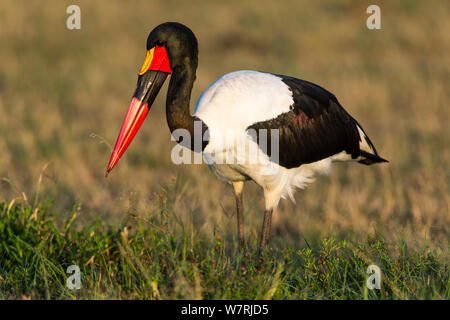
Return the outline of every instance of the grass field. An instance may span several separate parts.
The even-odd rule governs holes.
[[[356,244],[350,241],[325,238],[321,243],[310,248],[271,248],[260,256],[253,251],[235,252],[230,238],[218,231],[212,236],[198,236],[194,224],[184,224],[171,210],[175,198],[164,196],[158,200],[160,210],[152,214],[142,216],[133,213],[120,227],[108,226],[99,219],[78,230],[72,224],[80,213],[79,208],[74,208],[63,222],[57,227],[55,214],[45,205],[34,211],[29,208],[1,206],[3,214],[0,223],[0,248],[2,253],[0,265],[0,298],[13,299],[69,299],[73,298],[94,299],[116,298],[125,299],[419,299],[450,299],[450,290],[447,266],[444,262],[443,252],[432,248],[426,243],[421,244],[420,249],[411,247],[401,240],[388,244],[380,235],[368,235],[366,239]],[[366,285],[366,268],[374,263],[381,268],[383,284],[380,290],[369,290]],[[66,269],[76,263],[82,271],[80,290],[69,290],[66,285]],[[249,244],[256,247],[256,240]]]
[[[65,26],[66,8],[72,1],[47,1],[3,0],[0,7],[0,299],[87,298],[145,298],[156,299],[183,298],[365,299],[449,299],[450,177],[450,114],[448,104],[450,97],[450,5],[448,1],[380,1],[382,30],[367,30],[366,23],[368,1],[244,1],[76,1],[82,12],[82,30],[68,31]],[[254,253],[263,212],[262,192],[254,183],[247,183],[244,192],[247,251],[237,252],[233,189],[219,181],[205,165],[174,165],[169,157],[173,145],[164,115],[166,83],[137,137],[110,176],[104,179],[107,162],[135,86],[137,72],[145,56],[145,43],[149,30],[164,21],[179,21],[191,27],[199,41],[199,66],[192,96],[195,100],[208,85],[223,73],[241,69],[252,69],[290,75],[314,82],[333,92],[345,108],[362,124],[382,157],[390,160],[389,164],[368,167],[355,164],[337,164],[333,172],[297,194],[297,205],[283,200],[274,215],[269,250],[261,258]],[[79,264],[83,275],[83,289],[73,292],[65,287],[67,266]],[[366,290],[366,270],[370,264],[377,264],[382,270],[382,290]]]

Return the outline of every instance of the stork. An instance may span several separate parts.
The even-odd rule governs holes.
[[[379,156],[373,144],[361,126],[341,105],[333,94],[316,84],[289,76],[246,70],[231,72],[220,77],[207,88],[198,99],[193,116],[190,112],[190,100],[198,62],[198,46],[196,37],[189,28],[180,23],[168,22],[160,25],[151,31],[148,37],[146,58],[138,74],[137,85],[107,167],[106,175],[113,169],[141,126],[165,80],[170,77],[166,102],[166,118],[171,133],[177,143],[203,155],[211,170],[220,178],[233,186],[236,202],[237,231],[239,247],[244,247],[244,217],[242,193],[245,181],[253,180],[264,190],[265,208],[259,243],[259,250],[263,249],[268,242],[273,211],[281,199],[289,197],[295,202],[293,194],[296,189],[302,189],[312,182],[315,175],[329,173],[334,161],[352,161],[367,165],[388,161]],[[187,132],[189,138],[176,132]]]

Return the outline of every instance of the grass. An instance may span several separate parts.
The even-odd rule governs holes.
[[[373,298],[448,299],[448,273],[450,226],[450,139],[449,84],[450,78],[450,13],[448,1],[380,1],[382,30],[366,29],[366,9],[372,2],[347,0],[342,2],[285,0],[281,3],[269,0],[248,1],[164,0],[159,1],[77,0],[82,16],[82,30],[70,31],[65,28],[67,2],[59,1],[0,0],[0,194],[2,231],[0,256],[1,298],[165,298],[188,297],[217,298]],[[271,248],[260,262],[254,252],[264,208],[261,190],[252,182],[244,186],[245,226],[249,252],[236,252],[235,204],[231,188],[217,179],[205,165],[174,165],[169,158],[173,146],[164,116],[166,83],[138,135],[108,179],[103,178],[106,166],[136,82],[136,74],[145,56],[145,43],[149,30],[165,21],[180,21],[191,28],[199,40],[199,66],[192,96],[191,111],[200,93],[224,73],[241,69],[252,69],[294,76],[320,84],[335,94],[343,106],[359,121],[388,164],[368,167],[354,164],[336,165],[333,172],[297,194],[297,206],[283,200],[273,217]],[[373,262],[381,267],[385,280],[381,291],[364,291],[365,268]],[[75,292],[65,289],[66,267],[77,262],[85,276],[82,291]],[[123,240],[124,227],[132,226]]]
[[[369,234],[363,242],[356,242],[329,237],[310,247],[306,240],[304,248],[279,248],[269,247],[260,257],[256,252],[256,239],[252,239],[246,250],[237,251],[234,240],[217,230],[212,234],[200,237],[191,219],[184,221],[172,211],[174,198],[166,197],[167,191],[172,191],[176,183],[172,183],[158,196],[156,210],[140,213],[130,211],[126,219],[118,225],[107,225],[100,218],[80,227],[77,222],[81,208],[77,205],[69,212],[63,214],[54,211],[50,203],[43,203],[36,207],[5,203],[0,204],[0,298],[5,299],[248,299],[450,299],[450,272],[447,259],[442,251],[431,248],[426,242],[411,248],[400,237],[392,244],[377,234]],[[369,290],[366,286],[367,277],[366,270],[371,263],[381,267],[382,285],[380,290]],[[70,290],[66,285],[68,267],[74,264],[80,266],[82,289]]]

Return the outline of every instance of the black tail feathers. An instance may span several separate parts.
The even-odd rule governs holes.
[[[388,160],[382,158],[376,154],[372,154],[361,150],[360,152],[361,154],[362,159],[358,161],[360,163],[366,165],[371,165],[376,163],[389,162]]]

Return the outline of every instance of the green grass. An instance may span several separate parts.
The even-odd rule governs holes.
[[[249,249],[238,253],[233,239],[229,239],[217,232],[208,236],[199,237],[192,225],[186,225],[171,212],[171,200],[163,194],[158,197],[159,209],[141,215],[133,212],[118,226],[107,225],[98,219],[78,228],[76,221],[81,207],[76,205],[72,211],[63,214],[53,211],[50,203],[42,204],[37,207],[7,203],[0,204],[0,299],[103,299],[107,298],[120,299],[450,299],[449,269],[445,256],[438,250],[432,250],[425,244],[410,249],[403,240],[388,244],[380,235],[369,235],[365,241],[357,243],[331,238],[324,239],[313,247],[268,249],[259,257],[255,251],[256,241],[250,242]],[[368,290],[365,284],[368,276],[365,272],[369,264],[377,264],[382,270],[382,290]],[[82,273],[82,289],[73,291],[66,288],[67,268],[73,264],[79,265]]]

